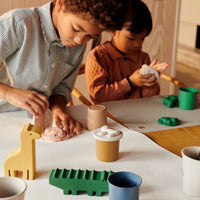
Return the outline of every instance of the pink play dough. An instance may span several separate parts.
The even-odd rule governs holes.
[[[54,123],[52,126],[53,121],[53,117],[51,111],[49,110],[47,110],[44,117],[38,118],[34,118],[34,124],[38,125],[39,126],[43,127],[44,130],[41,136],[41,139],[44,140],[52,142],[57,142],[65,140],[70,138],[78,134],[75,133],[77,132],[70,133],[70,134],[65,131],[64,131],[56,126]]]
[[[50,127],[46,128],[42,134],[41,138],[42,140],[46,140],[52,142],[56,142],[68,139],[72,136],[69,135],[65,133],[67,132],[65,132],[59,128],[57,127]]]

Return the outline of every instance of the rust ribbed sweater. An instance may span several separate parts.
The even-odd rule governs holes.
[[[96,47],[90,52],[87,58],[86,63],[86,70],[85,68],[86,79],[91,100],[95,103],[100,103],[106,101],[118,100],[135,98],[148,97],[159,94],[160,90],[159,84],[157,83],[150,87],[134,87],[132,91],[126,77],[130,75],[138,69],[141,68],[142,64],[150,64],[150,58],[148,54],[142,51],[137,51],[132,55],[125,55],[121,53],[116,49],[112,46],[111,42],[105,42],[104,44]]]

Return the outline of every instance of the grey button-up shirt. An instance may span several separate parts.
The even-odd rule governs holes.
[[[19,9],[13,10],[0,16],[0,81],[16,88],[30,90],[35,90],[44,94],[48,97],[54,94],[60,94],[64,96],[68,102],[70,98],[70,93],[72,89],[82,60],[86,45],[84,44],[74,47],[65,47],[61,42],[52,23],[51,14],[51,2],[39,8]],[[5,105],[6,101],[1,99],[0,100],[0,112],[3,111],[14,110],[11,105]]]

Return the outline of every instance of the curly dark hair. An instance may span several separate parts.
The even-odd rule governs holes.
[[[94,24],[99,24],[104,27],[105,27],[106,30],[114,31],[116,30],[120,30],[123,26],[125,20],[125,16],[127,12],[128,8],[128,1],[130,0],[62,0],[63,3],[65,7],[65,12],[71,12],[75,14],[81,15],[83,19],[92,19],[94,20]],[[54,0],[53,5],[54,6],[57,0]]]

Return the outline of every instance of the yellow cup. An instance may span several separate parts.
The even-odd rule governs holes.
[[[96,156],[98,160],[105,162],[111,162],[116,161],[119,157],[119,148],[120,140],[124,134],[120,131],[112,129],[108,129],[108,126],[104,126],[99,129],[97,129],[93,131],[93,135],[96,141]]]

